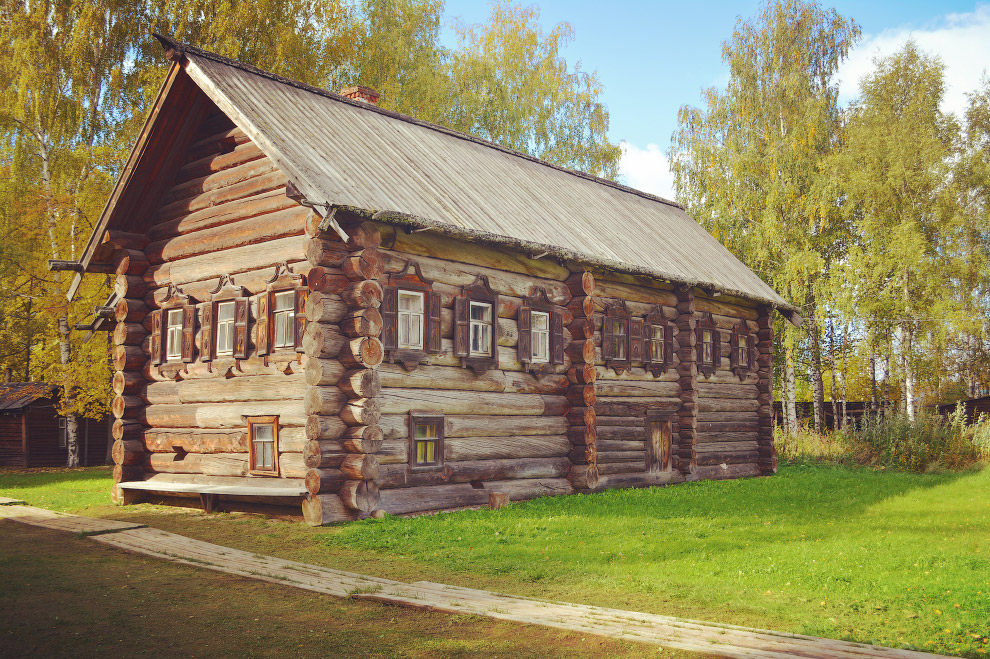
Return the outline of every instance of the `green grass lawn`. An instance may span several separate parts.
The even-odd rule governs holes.
[[[531,595],[975,657],[990,650],[990,470],[953,474],[913,474],[804,464],[784,466],[776,477],[686,484],[660,489],[614,491],[518,503],[500,511],[465,511],[407,519],[390,517],[325,529],[309,529],[297,523],[239,515],[205,515],[146,506],[115,509],[105,504],[110,481],[101,472],[44,475],[28,478],[0,473],[0,493],[52,508],[144,521],[162,528],[242,548],[400,579],[427,579]]]

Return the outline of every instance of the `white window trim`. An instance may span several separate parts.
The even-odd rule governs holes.
[[[531,319],[530,326],[531,334],[530,338],[531,344],[531,357],[533,363],[549,363],[550,325],[550,313],[543,311],[532,310],[531,313]],[[537,329],[535,319],[539,316],[546,318],[546,325],[545,329]],[[542,347],[542,353],[539,351]]]
[[[236,309],[236,305],[234,301],[226,301],[217,303],[216,320],[216,337],[215,354],[218,356],[228,356],[233,354],[234,340],[234,329]],[[220,321],[220,309],[226,305],[230,305],[232,311],[230,319]],[[229,348],[221,349],[221,338],[226,332],[229,337]]]
[[[166,360],[180,359],[182,355],[183,309],[169,309],[166,313]],[[177,324],[172,322],[173,317],[179,318]]]
[[[404,290],[398,290],[397,329],[397,344],[399,349],[423,350],[425,341],[425,318],[426,298],[424,292]],[[413,316],[419,316],[419,323],[418,342],[411,342],[403,343],[399,338],[401,334],[400,328]],[[420,309],[418,313],[414,311],[402,310],[401,305],[402,297],[415,298],[419,299]]]
[[[295,298],[296,294],[294,290],[275,292],[272,299],[272,324],[271,333],[273,350],[295,348]],[[291,296],[292,303],[290,308],[285,310],[276,310],[278,297],[283,295],[287,296]],[[286,324],[283,343],[278,343],[278,325],[281,322]]]
[[[469,353],[471,357],[491,357],[493,353],[493,342],[494,312],[493,305],[489,302],[478,302],[471,300],[469,307]],[[488,351],[475,351],[473,338],[475,325],[483,328],[487,328],[488,342],[489,347]],[[489,316],[493,319],[488,322],[473,319],[471,311],[474,307],[480,307],[489,309]]]

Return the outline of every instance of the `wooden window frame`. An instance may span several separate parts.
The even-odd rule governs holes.
[[[545,289],[541,287],[533,290],[532,295],[523,298],[523,303],[519,308],[517,316],[517,353],[519,362],[537,372],[550,371],[554,365],[564,364],[564,349],[562,313],[558,307],[552,303]],[[533,313],[546,313],[548,318],[548,341],[547,360],[537,360],[533,353]]]
[[[195,359],[195,335],[198,315],[196,301],[170,283],[159,309],[151,312],[152,323],[151,344],[151,359],[153,366],[192,363]],[[168,351],[168,316],[170,311],[181,311],[182,315],[180,350],[179,355],[170,357]]]
[[[279,415],[270,416],[250,416],[246,418],[248,426],[249,468],[249,473],[257,476],[278,477],[280,474],[279,455]],[[255,427],[260,425],[271,425],[273,430],[273,468],[270,470],[256,468],[255,440]]]
[[[643,360],[645,369],[651,373],[654,377],[658,377],[666,372],[673,364],[673,336],[674,330],[673,323],[667,320],[659,306],[655,306],[645,318],[644,331],[644,355]],[[663,353],[662,360],[656,361],[653,357],[653,346],[656,341],[654,334],[655,328],[660,328],[663,335],[662,339]]]
[[[607,368],[612,368],[618,375],[632,366],[633,362],[643,362],[643,333],[645,325],[643,318],[634,318],[623,301],[609,306],[604,313],[602,323],[602,354]],[[624,339],[617,343],[613,324],[616,320],[624,325]],[[614,350],[617,346],[622,348],[624,353],[622,357],[616,355]]]
[[[216,360],[233,359],[246,359],[248,355],[248,344],[249,300],[243,287],[236,286],[229,275],[223,274],[216,288],[211,291],[207,300],[202,309],[201,358],[204,362]],[[219,338],[219,305],[232,302],[234,306],[232,349],[230,353],[219,354],[218,346]]]
[[[443,413],[433,412],[410,412],[408,420],[408,433],[409,443],[408,464],[410,472],[434,471],[444,469],[445,419]],[[417,444],[416,431],[417,425],[436,424],[437,429],[436,446],[436,461],[428,464],[417,464]]]
[[[551,312],[530,309],[530,316],[531,348],[530,352],[532,364],[549,363],[550,359]],[[537,329],[535,320],[537,316],[545,318],[545,329]],[[537,337],[545,335],[545,350],[541,351],[537,348],[544,345],[542,341],[537,341]]]
[[[165,348],[164,349],[166,362],[182,361],[182,351],[184,319],[184,310],[183,306],[164,310],[165,318],[163,327]],[[177,323],[173,323],[173,318],[177,319]]]
[[[306,301],[308,296],[305,277],[300,274],[294,274],[286,262],[282,262],[276,265],[274,274],[266,283],[266,290],[258,295],[257,334],[256,343],[259,356],[276,355],[274,356],[303,352],[303,340],[307,322],[305,312]],[[291,346],[274,347],[275,301],[276,295],[288,292],[294,292],[293,321],[293,341]]]
[[[730,354],[730,364],[733,372],[742,382],[749,373],[756,370],[756,347],[755,335],[743,320],[733,328],[731,339]],[[742,359],[739,350],[739,342],[741,338],[745,341],[746,349],[746,359]]]
[[[382,327],[381,338],[388,361],[392,363],[399,362],[408,370],[414,369],[417,365],[428,361],[428,355],[441,353],[442,349],[441,324],[441,295],[432,290],[433,282],[423,276],[418,263],[408,260],[401,271],[387,275],[383,287],[383,300],[380,308],[382,317]],[[398,343],[398,299],[402,292],[422,294],[424,302],[423,313],[423,349],[402,348]]]
[[[696,355],[698,372],[709,378],[721,367],[721,336],[711,313],[705,313],[696,323]],[[710,331],[712,338],[712,362],[704,361],[704,335],[705,331]]]
[[[499,296],[491,289],[487,275],[479,274],[471,285],[462,287],[460,296],[454,299],[454,355],[461,357],[462,367],[470,368],[479,374],[498,367],[498,320]],[[490,333],[490,354],[486,355],[472,354],[470,349],[471,341],[471,331],[470,310],[472,302],[491,304],[492,318]]]

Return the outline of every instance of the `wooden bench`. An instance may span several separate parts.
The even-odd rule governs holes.
[[[157,474],[140,481],[121,482],[117,486],[122,490],[133,492],[152,492],[166,494],[198,494],[205,512],[213,512],[218,509],[221,496],[237,497],[294,498],[299,499],[307,494],[304,479],[232,477],[212,477],[199,475]]]

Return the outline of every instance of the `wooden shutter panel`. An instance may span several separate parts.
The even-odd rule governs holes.
[[[653,331],[654,325],[648,322],[644,322],[643,332],[644,336],[644,348],[642,360],[645,366],[653,363],[652,355],[653,339]]]
[[[235,299],[234,339],[233,356],[237,359],[246,359],[248,356],[248,327],[249,301],[247,298]]]
[[[440,353],[442,346],[441,341],[442,337],[441,330],[441,294],[434,292],[427,293],[428,303],[428,317],[426,327],[426,335],[425,339],[426,349],[428,353]]]
[[[215,325],[214,320],[216,303],[212,302],[207,302],[203,307],[202,312],[201,335],[201,360],[205,362],[213,360],[213,351],[215,344],[215,335],[214,331]]]
[[[563,334],[562,313],[553,310],[550,315],[550,343],[549,347],[550,357],[551,364],[564,364],[564,341]]]
[[[305,310],[308,292],[306,288],[298,288],[295,292],[295,334],[294,343],[296,352],[303,353],[303,342],[307,321]]]
[[[602,323],[602,348],[603,358],[607,361],[615,358],[613,346],[613,333],[612,320],[607,316],[603,316]]]
[[[716,325],[711,324],[713,347],[713,363],[716,370],[720,367],[722,358],[721,355],[721,344],[720,346],[721,337],[720,332]]]
[[[256,321],[257,329],[257,348],[259,356],[266,355],[270,353],[270,333],[269,294],[267,291],[260,294],[258,300],[258,316]]]
[[[454,300],[454,318],[455,322],[454,333],[454,356],[468,356],[470,347],[469,308],[469,299],[465,297],[456,297]]]
[[[696,328],[696,360],[699,365],[704,363],[703,357],[704,355],[704,345],[703,337],[705,328],[699,324]]]
[[[195,335],[197,311],[196,306],[193,305],[183,306],[182,327],[181,360],[185,363],[194,362]]]
[[[398,348],[397,335],[398,297],[398,288],[394,286],[385,286],[383,289],[383,298],[380,308],[382,319],[381,339],[385,350],[393,350]]]
[[[644,320],[641,318],[631,318],[629,322],[629,330],[628,334],[629,348],[627,352],[630,362],[643,362],[644,340]]]
[[[664,364],[668,366],[673,366],[673,325],[667,322],[664,327]]]
[[[521,305],[519,308],[517,318],[518,340],[517,349],[519,362],[526,364],[532,361],[532,309],[526,305]]]
[[[491,301],[492,307],[491,344],[491,349],[492,363],[493,367],[497,367],[499,362],[498,355],[499,324],[498,319],[499,299],[497,295]]]
[[[162,330],[163,312],[160,310],[151,311],[152,322],[151,343],[151,361],[153,365],[160,365],[163,361],[163,349]]]
[[[740,366],[740,355],[738,345],[740,333],[735,331],[731,334],[730,355],[730,367],[733,368]]]

